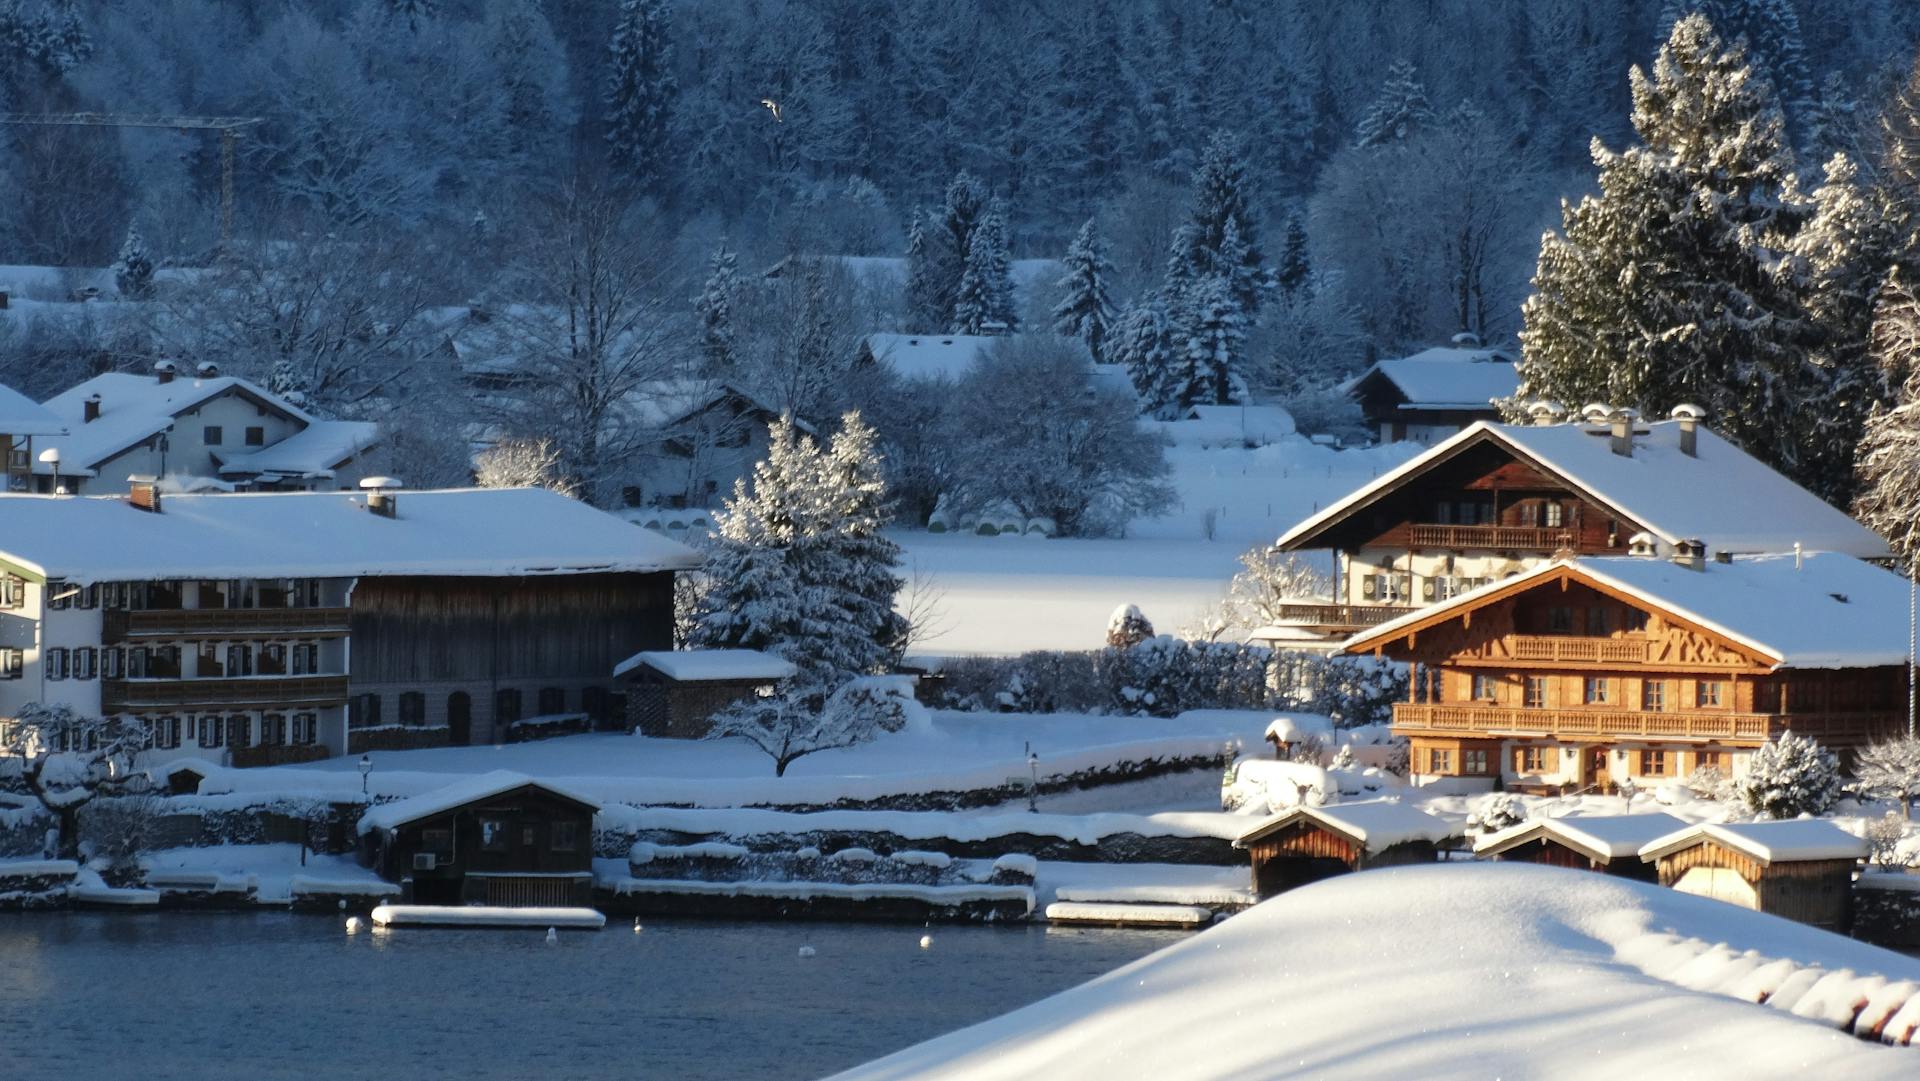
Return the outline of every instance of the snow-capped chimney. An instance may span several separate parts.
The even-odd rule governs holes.
[[[1484,347],[1484,342],[1480,335],[1471,331],[1464,330],[1453,335],[1450,340],[1450,344],[1457,348],[1466,349],[1480,349]]]
[[[155,364],[154,369],[157,383],[163,385],[167,384],[173,381],[177,373],[178,367],[173,361],[163,360]]]
[[[1673,562],[1693,570],[1700,571],[1704,570],[1706,559],[1706,545],[1699,539],[1687,539],[1676,542],[1674,548]]]
[[[203,380],[217,378],[220,373],[219,367],[215,362],[203,361],[196,365],[196,377]]]
[[[83,423],[89,423],[99,418],[102,406],[102,395],[96,392],[89,395],[83,403]]]
[[[1565,409],[1559,403],[1547,400],[1537,400],[1528,405],[1526,410],[1533,426],[1550,426],[1560,423],[1565,415]]]
[[[1637,412],[1629,408],[1622,408],[1612,412],[1608,419],[1611,431],[1611,449],[1614,454],[1631,458],[1633,453],[1633,427],[1637,417]]]
[[[1697,457],[1697,435],[1698,423],[1704,416],[1704,410],[1698,406],[1684,403],[1674,407],[1669,416],[1678,422],[1679,448],[1682,453],[1690,457]]]
[[[136,474],[128,476],[129,486],[129,502],[133,507],[153,513],[162,513],[162,501],[157,479],[154,475]]]
[[[1628,551],[1630,556],[1642,558],[1654,558],[1658,555],[1657,540],[1651,533],[1642,531],[1634,534],[1628,541]]]
[[[1593,402],[1583,406],[1580,410],[1580,415],[1583,421],[1590,425],[1599,426],[1604,426],[1615,411],[1614,407],[1605,403]]]
[[[378,476],[365,478],[359,482],[359,486],[367,492],[367,510],[382,517],[397,518],[397,491],[403,486],[399,480],[391,477]]]

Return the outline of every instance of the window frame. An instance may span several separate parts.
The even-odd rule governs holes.
[[[202,436],[203,445],[211,447],[223,446],[224,431],[222,425],[204,425]]]
[[[1583,704],[1589,706],[1604,706],[1613,704],[1611,698],[1611,678],[1603,676],[1589,676],[1583,678]]]
[[[1525,690],[1523,700],[1523,709],[1547,709],[1550,696],[1549,676],[1527,675],[1525,679]]]
[[[1666,685],[1668,681],[1664,679],[1642,679],[1641,712],[1667,712],[1667,704]]]
[[[1724,681],[1716,680],[1695,680],[1695,709],[1717,709],[1725,707]]]

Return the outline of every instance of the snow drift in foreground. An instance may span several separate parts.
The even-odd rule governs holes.
[[[1685,987],[1648,974],[1647,949],[1674,934],[1828,969],[1920,980],[1920,961],[1731,905],[1591,873],[1517,864],[1403,867],[1348,875],[1291,892],[1185,941],[1075,989],[839,1075],[847,1081],[1032,1078],[1097,1081],[1120,1077],[1213,1081],[1298,1077],[1358,1079],[1545,1077],[1615,1081],[1622,1077],[1895,1079],[1920,1076],[1920,1049],[1883,1047],[1851,1036],[1826,1022]]]

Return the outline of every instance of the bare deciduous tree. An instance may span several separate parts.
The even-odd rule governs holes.
[[[89,717],[67,707],[34,702],[21,706],[14,719],[0,726],[0,751],[19,762],[21,781],[58,822],[58,855],[63,858],[77,858],[79,842],[78,816],[81,808],[101,795],[131,792],[143,786],[146,778],[133,772],[134,757],[149,744],[149,733],[139,722],[123,717]]]

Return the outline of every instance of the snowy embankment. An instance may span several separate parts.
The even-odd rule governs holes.
[[[1677,936],[1811,966],[1900,981],[1920,979],[1918,960],[1730,905],[1596,874],[1514,863],[1399,868],[1342,876],[1282,895],[1195,937],[1068,992],[838,1075],[846,1081],[1027,1079],[1103,1081],[1118,1076],[1187,1081],[1296,1077],[1367,1079],[1528,1077],[1604,1081],[1633,1077],[1897,1079],[1920,1075],[1920,1050],[1880,1048],[1839,1031],[1837,1016],[1818,1019],[1682,986],[1679,972],[1649,956]]]
[[[940,812],[831,811],[799,814],[753,809],[687,809],[652,807],[608,807],[602,809],[598,825],[601,829],[735,837],[829,833],[883,833],[910,840],[983,843],[1020,835],[1057,838],[1090,847],[1114,835],[1129,834],[1151,837],[1202,837],[1231,840],[1247,829],[1247,817],[1217,812],[1166,812],[1147,815],[1112,813],[1073,815],[1022,812],[960,815]]]

